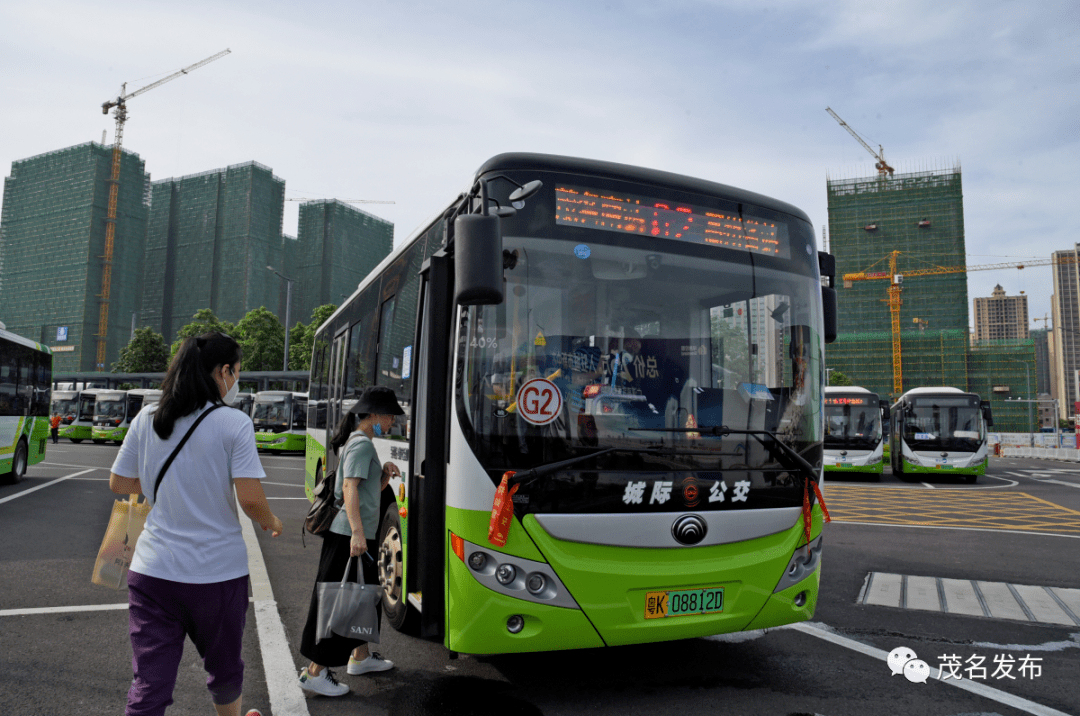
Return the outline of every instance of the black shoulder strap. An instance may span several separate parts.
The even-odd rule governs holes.
[[[165,462],[158,475],[154,487],[154,492],[155,502],[159,486],[166,472],[184,445],[195,430],[205,417],[215,410],[224,406],[221,404],[215,404],[201,414],[194,422]]]

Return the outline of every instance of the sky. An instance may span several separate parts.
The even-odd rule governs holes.
[[[123,147],[140,154],[153,181],[255,160],[285,179],[287,197],[391,200],[393,205],[356,205],[393,223],[398,244],[466,187],[478,167],[495,153],[523,151],[581,156],[678,172],[758,192],[793,204],[808,213],[819,237],[827,219],[826,179],[873,175],[873,157],[824,111],[830,106],[901,172],[962,165],[968,266],[1034,258],[1072,247],[1080,161],[1080,5],[1074,0],[1035,3],[829,0],[750,3],[725,0],[512,0],[446,3],[379,0],[284,2],[89,3],[0,2],[0,165],[6,176],[15,160],[89,141],[113,141],[114,120],[100,109],[127,82],[129,92],[229,47],[231,54],[129,101]],[[1032,318],[1049,314],[1053,280],[1049,266],[969,273],[969,298],[988,295],[999,282],[1010,296],[1025,291]],[[283,231],[296,235],[299,202],[286,202]]]

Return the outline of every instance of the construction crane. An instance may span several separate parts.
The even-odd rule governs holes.
[[[879,144],[879,149],[876,153],[867,142],[845,122],[830,108],[826,106],[826,111],[845,129],[876,159],[875,167],[881,177],[890,176],[894,175],[894,168],[887,164],[884,158],[883,148]]]
[[[395,204],[395,201],[379,200],[349,199],[328,199],[306,198],[286,198],[285,201],[335,201],[345,203],[381,204]]]
[[[120,92],[117,98],[102,103],[102,112],[107,115],[112,108],[116,122],[112,159],[108,207],[107,209],[105,250],[103,257],[102,286],[100,295],[99,322],[97,337],[96,367],[100,370],[105,370],[106,340],[109,318],[109,307],[111,287],[112,260],[115,234],[122,148],[123,131],[127,116],[126,101],[131,99],[229,54],[232,50],[226,49],[218,53],[130,93],[126,91],[126,83],[122,84]]]
[[[1072,256],[1016,262],[1010,262],[967,266],[963,265],[951,266],[933,266],[901,272],[897,271],[897,257],[903,252],[895,250],[864,271],[843,274],[843,284],[845,288],[851,288],[854,281],[889,280],[888,297],[884,300],[889,306],[891,317],[891,330],[894,394],[899,397],[903,392],[902,358],[900,336],[900,313],[902,286],[905,277],[909,278],[1011,268],[1022,269],[1026,267],[1075,263],[1076,258]],[[885,260],[889,262],[887,271],[873,271],[872,269]],[[916,317],[915,321],[922,328],[921,320]]]

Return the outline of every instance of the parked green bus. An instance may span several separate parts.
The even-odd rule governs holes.
[[[118,444],[122,443],[135,416],[146,406],[159,402],[162,394],[161,390],[151,389],[133,389],[126,391],[104,391],[98,394],[96,402],[94,424],[92,435],[95,442],[103,442],[110,440]]]
[[[49,413],[52,376],[52,358],[50,350],[45,346],[0,328],[0,482],[13,483],[21,480],[29,466],[44,460],[49,432]]]
[[[262,391],[255,394],[252,407],[252,416],[255,432],[257,449],[283,452],[290,451],[304,452],[306,447],[307,402],[309,394],[289,391]]]
[[[405,409],[390,434],[373,439],[382,462],[394,462],[403,474],[383,491],[377,558],[388,622],[459,653],[509,653],[659,642],[778,626],[812,618],[818,596],[822,515],[815,493],[822,471],[823,344],[835,336],[835,292],[821,278],[835,273],[833,257],[817,252],[812,224],[801,210],[779,201],[712,182],[619,164],[535,154],[503,154],[486,162],[463,192],[381,262],[317,331],[313,349],[308,417],[307,488],[338,462],[326,442],[338,422],[367,385],[390,386]]]

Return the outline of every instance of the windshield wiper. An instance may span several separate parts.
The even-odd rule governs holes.
[[[668,451],[652,449],[621,447],[612,447],[561,461],[535,467],[527,470],[517,471],[512,479],[513,484],[523,485],[594,457],[614,452],[630,452],[640,454],[661,454]]]
[[[693,428],[628,428],[628,430],[695,433],[719,437],[725,437],[729,435],[750,435],[763,445],[767,447],[761,436],[765,435],[772,439],[773,443],[779,447],[784,454],[796,462],[812,479],[816,479],[817,471],[810,463],[797,452],[777,437],[773,432],[766,430],[747,430],[733,429],[726,426],[700,426]]]

